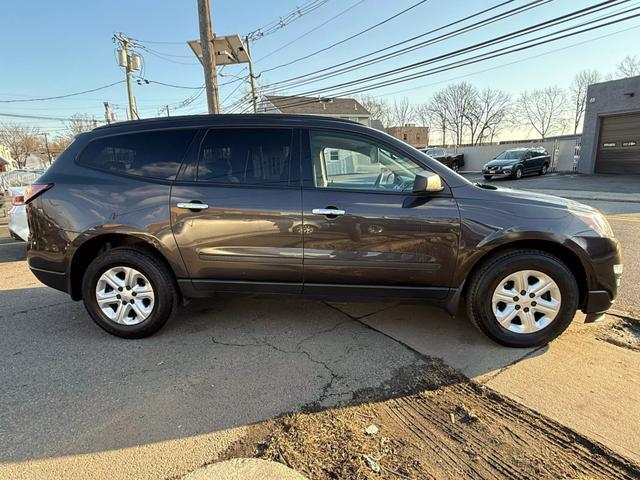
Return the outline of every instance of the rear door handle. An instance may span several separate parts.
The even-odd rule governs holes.
[[[176,204],[178,208],[192,210],[203,210],[209,208],[208,204],[193,202],[180,202]]]
[[[315,215],[321,215],[336,216],[345,215],[347,211],[338,209],[330,208],[318,208],[316,209],[312,209],[312,213]]]

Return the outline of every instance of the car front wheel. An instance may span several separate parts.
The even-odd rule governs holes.
[[[482,332],[497,343],[512,347],[533,347],[543,345],[551,341],[561,334],[570,324],[577,310],[579,294],[576,280],[567,266],[555,256],[539,250],[518,249],[503,252],[481,266],[471,279],[467,293],[467,313],[472,323]]]
[[[124,338],[141,338],[151,335],[159,330],[171,316],[178,303],[177,289],[171,273],[165,265],[145,250],[126,247],[119,247],[104,252],[89,264],[83,279],[82,295],[85,307],[95,323],[109,333]]]
[[[512,175],[513,175],[513,178],[517,179],[521,179],[523,175],[523,168],[520,166],[518,166],[514,171]]]

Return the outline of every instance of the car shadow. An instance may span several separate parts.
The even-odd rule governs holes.
[[[120,449],[220,432],[293,412],[324,409],[343,404],[382,400],[467,379],[436,357],[458,351],[475,376],[502,368],[530,352],[502,348],[479,336],[469,324],[454,320],[447,326],[442,312],[421,306],[389,304],[334,304],[294,297],[222,296],[189,304],[155,336],[139,340],[123,340],[103,332],[90,320],[81,303],[65,300],[64,295],[45,295],[52,290],[44,288],[0,290],[0,306],[11,302],[12,310],[0,309],[0,358],[2,363],[0,400],[1,462],[19,462]],[[415,338],[428,337],[434,353],[406,338],[413,329]],[[410,347],[393,339],[389,324],[404,323],[400,334]]]

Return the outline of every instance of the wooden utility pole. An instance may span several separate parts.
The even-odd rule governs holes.
[[[255,78],[253,71],[253,67],[250,50],[250,39],[248,35],[245,38],[245,46],[249,60],[249,73],[251,89],[252,101],[253,109],[254,113],[257,113],[257,92]]]
[[[52,158],[48,142],[48,132],[47,134],[46,132],[41,134],[44,136],[46,149],[49,163],[50,166],[52,163]]]
[[[120,64],[125,67],[126,82],[129,107],[129,119],[132,120],[137,119],[138,117],[134,104],[134,99],[132,89],[131,79],[132,71],[131,56],[128,49],[131,43],[128,37],[120,33],[114,35],[114,39],[119,43],[123,52],[124,62]]]
[[[212,30],[212,24],[209,0],[198,0],[198,12],[199,20],[200,40],[202,51],[202,62],[204,70],[205,82],[205,87],[207,96],[208,110],[210,114],[219,114],[219,100],[215,53],[213,43],[214,36]]]
[[[103,103],[105,111],[105,120],[107,124],[110,124],[111,122],[111,117],[110,106],[109,102],[105,101]]]

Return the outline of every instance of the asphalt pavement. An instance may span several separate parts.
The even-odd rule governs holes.
[[[444,320],[444,315],[426,308],[392,304],[336,305],[299,298],[225,297],[190,303],[156,336],[131,342],[107,335],[91,322],[81,303],[72,302],[66,295],[40,285],[24,263],[25,244],[10,240],[5,225],[0,227],[0,381],[0,478],[34,478],[53,472],[58,476],[84,478],[89,471],[94,477],[173,478],[217,459],[226,447],[243,436],[246,425],[289,412],[338,405],[363,389],[383,389],[395,383],[403,370],[421,366],[425,358],[415,351],[447,358],[472,377],[503,371],[527,356],[527,352],[499,347],[478,334],[468,322]],[[603,208],[624,248],[625,273],[617,307],[637,313],[640,300],[635,288],[640,282],[640,247],[635,237],[640,229],[640,215],[635,215],[635,204],[621,210],[625,202],[608,202]],[[400,321],[415,327],[394,333],[393,325]],[[407,348],[419,337],[427,342]],[[533,178],[517,185],[533,184]]]

